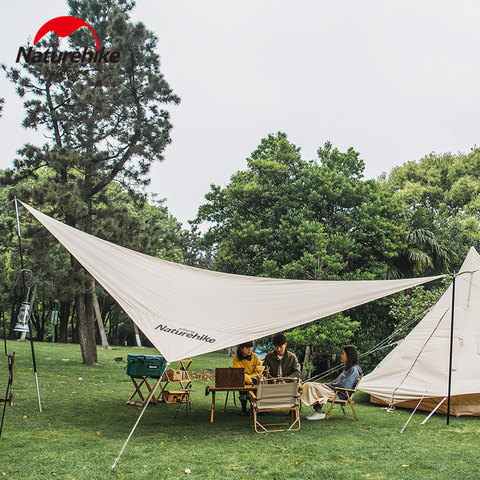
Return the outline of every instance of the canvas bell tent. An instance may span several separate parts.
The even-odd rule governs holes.
[[[414,408],[424,396],[418,408],[429,412],[439,406],[436,412],[447,413],[447,401],[449,378],[451,329],[453,304],[453,335],[450,412],[456,416],[465,415],[480,416],[480,255],[472,246],[455,280],[455,294],[453,299],[453,283],[436,304],[402,342],[384,358],[382,362],[369,374],[362,378],[359,389],[370,394],[372,402],[382,404]]]
[[[116,245],[61,223],[27,205],[23,204],[57,239],[109,293],[137,325],[168,362],[217,350],[274,333],[324,317],[438,278],[432,277],[396,280],[344,281],[311,281],[276,279],[235,275],[203,270],[158,259]]]

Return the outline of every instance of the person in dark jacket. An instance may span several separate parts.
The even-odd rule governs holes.
[[[300,366],[295,354],[287,350],[287,341],[285,335],[282,333],[278,333],[273,338],[274,350],[268,353],[263,361],[263,365],[269,369],[269,377],[283,377],[300,378]]]
[[[358,355],[356,349],[353,345],[348,345],[343,348],[341,359],[345,364],[344,370],[341,373],[333,382],[323,384],[314,382],[306,383],[302,386],[301,398],[302,402],[308,405],[313,405],[314,411],[311,415],[307,416],[307,420],[323,420],[326,416],[322,410],[323,405],[329,400],[333,399],[337,388],[354,389],[359,379],[363,372],[358,363]],[[347,399],[345,392],[338,390],[338,397],[342,399]]]

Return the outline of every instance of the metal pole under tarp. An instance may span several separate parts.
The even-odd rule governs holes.
[[[21,266],[21,270],[24,288],[25,295],[28,295],[29,290],[26,281],[25,275],[25,271],[23,259],[23,254],[21,240],[21,234],[19,218],[17,198],[15,196],[14,198],[18,238]],[[42,412],[40,393],[39,389],[38,376],[35,353],[32,332],[32,326],[29,317],[28,322],[30,337],[30,342],[32,358],[35,379],[37,394],[38,405],[40,413]]]
[[[448,382],[447,405],[447,425],[449,425],[450,421],[451,392],[452,371],[453,355],[453,349],[454,327],[454,323],[455,301],[455,283],[456,277],[455,272],[453,276],[452,289],[451,316],[450,337],[450,345],[449,368]]]
[[[129,441],[135,430],[152,398],[153,398],[154,394],[162,379],[163,374],[159,376],[159,377],[153,389],[148,396],[146,400],[142,410],[137,420],[132,429],[123,446],[113,464],[111,468],[111,472],[113,472],[117,465]],[[169,364],[167,362],[164,372],[168,368]]]

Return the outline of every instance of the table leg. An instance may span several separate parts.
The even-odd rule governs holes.
[[[213,423],[214,419],[215,400],[215,391],[212,391],[212,397],[211,414],[211,423]]]
[[[145,401],[145,399],[142,394],[141,389],[141,388],[145,381],[143,378],[139,384],[137,383],[135,378],[131,376],[132,377],[130,377],[135,387],[135,390],[130,396],[126,403],[128,404],[132,404],[136,405],[137,403],[143,405]],[[137,394],[138,394],[142,401],[143,402],[135,402],[133,399],[132,401],[133,397]]]

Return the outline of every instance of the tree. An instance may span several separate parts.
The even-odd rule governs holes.
[[[474,148],[467,154],[430,154],[416,162],[412,161],[394,169],[385,180],[385,187],[403,202],[410,218],[410,229],[415,230],[420,228],[430,231],[435,237],[436,241],[447,253],[453,269],[457,269],[471,246],[480,247],[480,225],[479,221],[480,209],[480,149]],[[440,261],[440,271],[442,266]]]
[[[388,278],[395,279],[395,278],[412,277],[417,273],[431,273],[448,270],[449,262],[449,255],[446,249],[441,245],[433,232],[427,229],[419,228],[411,232],[406,236],[405,241],[406,246],[403,248],[397,257],[393,259],[388,271]]]
[[[105,193],[109,185],[114,182],[122,185],[137,199],[143,198],[142,187],[148,184],[148,172],[153,161],[162,160],[162,152],[170,140],[171,125],[168,112],[161,107],[165,104],[179,102],[161,73],[159,59],[156,49],[157,38],[141,23],[131,23],[129,16],[135,2],[127,0],[111,0],[104,2],[96,0],[69,0],[70,15],[81,18],[90,24],[97,34],[101,45],[110,50],[119,53],[120,61],[116,63],[75,63],[68,59],[52,74],[51,65],[43,63],[25,63],[21,69],[4,67],[8,77],[17,87],[18,94],[26,99],[24,103],[26,114],[23,124],[26,128],[42,128],[51,134],[50,140],[41,147],[27,144],[19,151],[19,158],[15,160],[14,170],[7,175],[7,182],[16,183],[30,176],[37,179],[37,171],[47,171],[31,192],[22,191],[22,196],[68,224],[107,239],[111,236],[102,223],[117,210]],[[75,300],[77,312],[77,323],[83,359],[88,364],[96,363],[96,352],[93,319],[93,298],[92,285],[72,257],[71,261],[76,285]],[[68,38],[70,49],[79,49],[91,43],[91,32],[86,29],[80,29]],[[57,52],[61,49],[58,38],[53,33],[50,39],[42,40],[41,47]]]
[[[305,377],[312,373],[320,373],[325,371],[340,362],[340,354],[344,346],[350,343],[355,332],[360,326],[359,322],[352,321],[350,317],[344,316],[341,312],[329,317],[323,321],[319,321],[303,326],[295,328],[288,332],[286,332],[286,336],[289,348],[296,352],[299,357],[303,359],[303,373]]]
[[[354,340],[357,345],[361,345],[363,351],[370,350],[382,340],[397,332],[387,344],[362,359],[362,367],[366,372],[372,369],[396,346],[397,342],[405,338],[408,334],[426,314],[429,308],[435,304],[448,286],[451,281],[448,277],[432,285],[415,287],[397,294],[390,298],[384,298],[374,304],[379,304],[383,309],[382,322],[378,321],[377,315],[372,319],[368,318],[369,312],[371,315],[373,303],[362,307],[362,328],[357,331]]]
[[[49,319],[58,299],[59,320],[57,341],[67,342],[70,322],[72,327],[72,337],[76,337],[74,326],[76,321],[73,312],[74,298],[78,288],[77,279],[71,275],[69,255],[61,244],[55,240],[43,226],[21,208],[19,213],[22,231],[25,266],[33,272],[28,278],[30,284],[38,286],[32,322],[33,330],[37,340],[48,339],[51,331]],[[110,184],[105,193],[108,198],[107,205],[115,205],[115,212],[102,203],[96,205],[97,217],[108,232],[111,241],[146,254],[181,263],[185,262],[183,256],[189,232],[182,230],[180,223],[170,215],[162,201],[152,200],[147,203],[136,203],[124,188],[117,184]],[[21,280],[17,282],[12,298],[9,294],[20,269],[15,223],[14,209],[13,204],[6,207],[0,223],[0,233],[5,240],[0,247],[0,263],[4,275],[0,280],[0,292],[4,292],[2,305],[6,306],[6,316],[10,321],[11,330],[16,323],[16,317],[23,295]],[[98,300],[100,313],[99,318],[108,330],[108,342],[115,344],[122,343],[133,330],[132,322],[103,288],[98,285],[93,286]],[[22,189],[28,190],[34,188],[33,180],[25,179],[14,187],[8,187],[0,190],[0,199],[6,199]],[[101,337],[101,329],[97,328],[97,339]],[[41,181],[45,168],[38,172]],[[110,212],[109,217],[102,218],[102,213]]]
[[[233,175],[229,184],[224,188],[214,185],[205,196],[208,202],[200,207],[193,225],[198,225],[205,221],[211,223],[202,240],[202,244],[214,249],[216,269],[232,273],[287,278],[309,279],[370,278],[385,276],[388,262],[396,253],[406,232],[400,202],[392,197],[379,182],[362,180],[364,165],[357,152],[351,149],[342,154],[329,143],[318,150],[318,160],[308,161],[301,159],[299,148],[289,142],[284,132],[266,137],[247,160],[248,168]]]
[[[318,159],[309,161],[301,158],[300,149],[288,141],[286,133],[278,133],[262,139],[260,144],[247,160],[247,169],[235,173],[225,188],[213,185],[205,197],[208,202],[200,206],[194,226],[209,221],[209,226],[202,240],[202,244],[214,250],[214,269],[232,273],[283,278],[310,279],[364,279],[385,278],[389,263],[403,244],[406,228],[401,202],[393,197],[381,182],[363,180],[364,163],[352,148],[343,153],[328,143],[318,150]],[[343,343],[351,338],[360,325],[358,319],[340,314],[288,332],[289,338],[296,349],[303,348],[311,353],[317,365],[326,366],[329,359]],[[329,335],[332,348],[327,347],[323,336]]]

